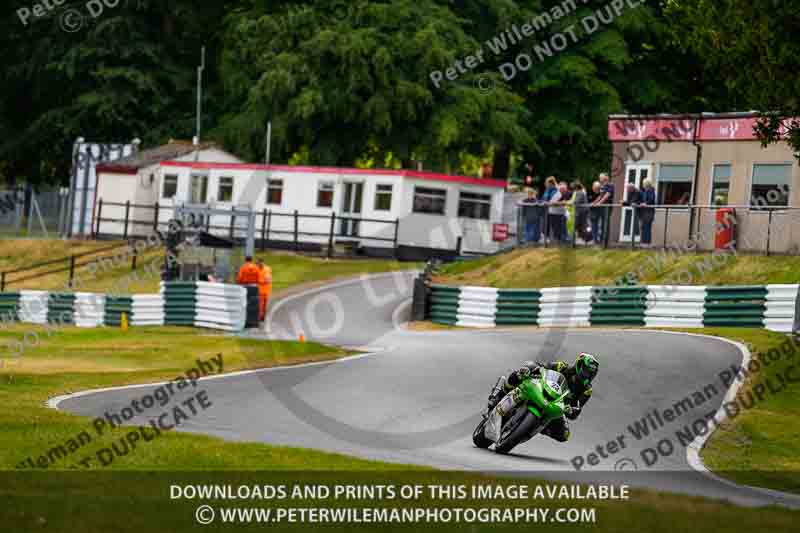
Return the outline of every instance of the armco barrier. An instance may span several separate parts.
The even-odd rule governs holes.
[[[247,310],[248,294],[246,289],[240,286],[197,282],[196,291],[197,301],[194,326],[231,331],[240,331],[246,328],[247,316]]]
[[[705,306],[706,286],[648,286],[647,305],[645,312],[645,327],[675,327],[698,328],[703,327],[703,317]]]
[[[621,287],[602,287],[594,289],[591,307],[590,321],[591,325],[621,325],[646,326],[646,317],[648,289],[642,286],[623,286]]]
[[[766,299],[768,291],[766,286],[742,286],[740,287],[707,287],[706,292],[705,310],[703,318],[703,326],[742,327],[764,327],[764,313],[766,309]]]
[[[123,313],[131,326],[153,326],[172,325],[198,327],[235,332],[250,327],[257,327],[257,299],[253,309],[248,309],[249,293],[248,288],[232,285],[198,282],[162,282],[159,294],[124,296],[111,296],[89,293],[49,293],[45,291],[27,291],[0,294],[0,319],[4,324],[15,321],[38,324],[74,325],[86,328],[105,326],[117,327],[121,325]],[[256,321],[253,326],[247,321],[254,312]]]
[[[160,292],[164,298],[165,325],[186,326],[193,326],[196,312],[197,292],[197,282],[161,282]]]
[[[786,333],[792,333],[794,328],[795,315],[800,285],[768,285],[767,290],[766,309],[764,313],[764,326],[768,329],[775,331]]]
[[[132,297],[131,310],[131,325],[136,326],[161,326],[165,325],[165,299],[163,294],[149,295],[135,295]]]
[[[48,293],[45,291],[24,290],[20,292],[20,310],[19,315],[20,321],[24,323],[47,324],[48,320]]]
[[[20,297],[20,293],[0,293],[0,322],[4,323],[18,321],[19,319]]]
[[[105,304],[104,321],[104,325],[109,326],[120,326],[124,313],[129,321],[132,314],[133,296],[123,296],[117,297],[107,296]]]
[[[488,328],[505,325],[536,325],[542,327],[633,326],[698,328],[707,327],[758,327],[786,333],[793,332],[800,285],[732,286],[660,286],[572,287],[533,289],[504,289],[431,285],[428,318],[436,323],[470,327]]]
[[[592,287],[564,287],[560,288],[541,288],[540,309],[537,321],[537,325],[541,327],[586,327],[590,325],[593,289]]]
[[[79,327],[86,328],[95,328],[103,325],[105,317],[105,309],[106,295],[90,293],[76,293],[75,296],[73,318],[74,316],[74,324]]]

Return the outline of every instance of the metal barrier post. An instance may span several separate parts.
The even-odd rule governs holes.
[[[394,251],[394,255],[395,259],[397,259],[399,254],[398,244],[399,238],[399,228],[400,218],[398,217],[395,222],[394,243],[393,241]]]
[[[299,214],[298,210],[294,210],[294,250],[297,251],[299,250],[299,235],[298,228],[299,218]]]
[[[261,249],[263,252],[266,248],[266,241],[265,236],[267,216],[267,209],[265,208],[262,213],[261,237]]]
[[[768,208],[768,222],[766,242],[766,255],[770,257],[770,250],[771,230],[773,215],[773,210],[770,208]]]
[[[160,209],[160,205],[157,201],[154,205],[154,215],[153,228],[154,232],[158,232],[159,223]]]
[[[667,248],[668,236],[668,229],[669,217],[670,209],[667,205],[666,208],[665,213],[664,234],[664,243],[663,245],[665,250]]]
[[[638,221],[637,216],[638,207],[634,206],[632,210],[632,215],[631,238],[631,250],[635,250],[636,238],[636,231],[637,227],[636,225]]]
[[[604,249],[608,249],[609,244],[610,232],[610,206],[605,204],[604,209],[603,232]]]
[[[327,257],[330,258],[333,256],[334,239],[335,225],[335,219],[336,217],[335,212],[331,212],[331,218],[330,229],[328,247],[327,253]]]
[[[71,287],[74,279],[75,263],[75,255],[71,255],[73,256],[70,256],[69,275],[69,284]]]
[[[102,213],[103,201],[101,197],[98,201],[97,220],[97,225],[94,237],[97,238],[100,233],[100,226]]]
[[[125,215],[124,226],[123,239],[127,239],[128,237],[129,218],[130,210],[130,200],[127,200],[125,206]]]

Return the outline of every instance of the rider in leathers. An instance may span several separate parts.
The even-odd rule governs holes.
[[[550,363],[539,363],[529,362],[506,378],[501,377],[490,395],[488,405],[490,412],[495,409],[504,397],[515,389],[524,380],[530,377],[537,377],[542,368],[562,373],[566,377],[567,383],[571,393],[567,400],[567,409],[564,415],[571,420],[575,420],[579,415],[583,407],[589,400],[592,394],[592,382],[596,376],[599,368],[599,363],[593,355],[586,353],[580,353],[573,367],[563,361],[557,361]],[[571,434],[566,419],[562,417],[551,422],[541,433],[561,442],[566,442]],[[503,412],[497,413],[501,416],[507,414],[514,405],[499,406]]]

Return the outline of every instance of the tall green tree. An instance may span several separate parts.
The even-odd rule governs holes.
[[[695,0],[671,2],[668,9],[675,34],[675,39],[702,59],[707,69],[722,73],[726,89],[740,109],[757,109],[763,113],[757,131],[764,144],[778,142],[783,132],[800,159],[800,93],[800,43],[796,37],[800,32],[800,3],[793,1],[755,0]]]
[[[508,139],[522,147],[531,143],[521,98],[511,92],[496,72],[488,77],[495,90],[482,90],[472,72],[436,88],[430,73],[442,70],[476,50],[478,43],[466,30],[470,22],[455,15],[448,5],[428,0],[392,0],[383,2],[355,2],[322,1],[290,7],[265,8],[260,1],[229,16],[223,70],[226,81],[227,114],[223,128],[226,140],[256,159],[263,153],[263,131],[267,119],[274,123],[276,157],[285,159],[294,153],[307,148],[311,163],[350,165],[366,152],[390,153],[401,160],[424,159],[427,166],[445,170],[453,168],[464,150],[482,153],[497,139]]]

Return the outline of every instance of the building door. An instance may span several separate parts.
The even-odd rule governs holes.
[[[342,217],[340,229],[340,236],[357,237],[359,234],[359,219],[362,212],[363,196],[363,190],[364,186],[363,182],[344,182],[344,189],[343,202],[341,208],[341,215]]]
[[[639,165],[628,165],[626,168],[626,174],[625,185],[623,193],[623,201],[628,202],[628,185],[631,184],[635,185],[641,191],[642,184],[650,175],[650,165]],[[639,224],[638,219],[634,225],[634,209],[631,207],[622,207],[622,221],[620,229],[620,242],[631,242],[632,236],[639,237]]]

